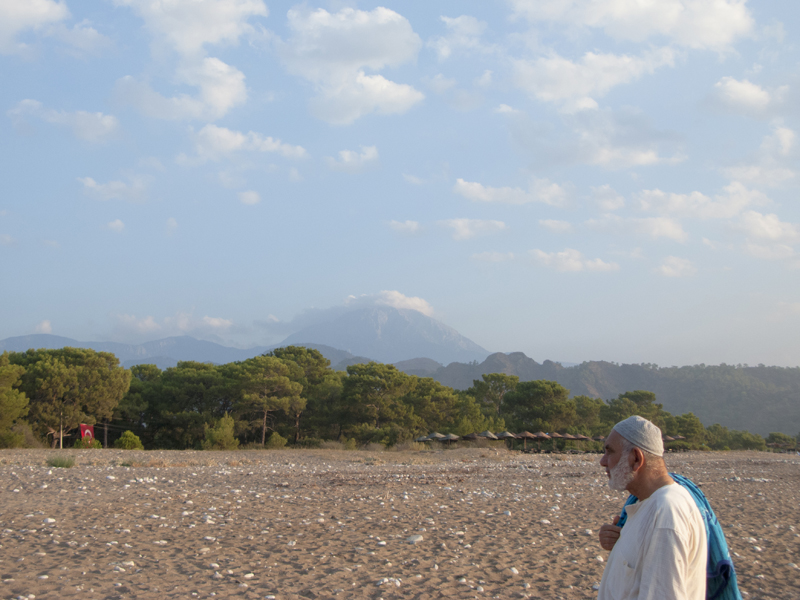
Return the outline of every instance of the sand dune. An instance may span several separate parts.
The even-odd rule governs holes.
[[[5,598],[253,598],[297,599],[302,598],[513,598],[574,599],[595,597],[607,553],[599,548],[596,529],[619,511],[625,496],[608,488],[597,455],[529,455],[484,449],[425,452],[247,451],[231,452],[64,451],[76,458],[72,469],[48,468],[45,460],[58,452],[41,450],[0,451],[0,594]],[[800,470],[799,456],[736,452],[668,456],[668,467],[701,483],[725,528],[745,598],[800,599]]]

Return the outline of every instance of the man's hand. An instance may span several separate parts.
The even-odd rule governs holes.
[[[620,536],[621,527],[617,527],[616,524],[621,517],[618,515],[613,518],[613,524],[605,524],[600,527],[599,532],[599,539],[601,547],[606,550],[611,551]]]

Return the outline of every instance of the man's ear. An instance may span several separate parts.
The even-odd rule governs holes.
[[[633,463],[631,466],[632,472],[636,473],[644,467],[645,461],[643,452],[638,447],[634,447],[629,454],[633,457]]]

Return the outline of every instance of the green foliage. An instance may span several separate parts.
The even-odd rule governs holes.
[[[102,449],[102,445],[99,441],[92,437],[83,437],[75,440],[73,447],[77,449]]]
[[[65,433],[77,428],[80,423],[92,424],[112,418],[114,409],[130,386],[131,372],[118,366],[120,362],[113,354],[86,349],[65,347],[57,350],[29,350],[23,353],[9,353],[10,363],[25,368],[19,388],[28,397],[30,404],[29,423],[41,437],[52,435],[54,444],[62,423]]]
[[[132,450],[143,450],[144,447],[139,437],[135,435],[131,430],[126,430],[114,443],[114,447],[119,449]]]
[[[577,418],[575,403],[569,400],[569,391],[556,382],[541,380],[519,383],[514,391],[506,394],[504,401],[502,415],[510,426],[516,429],[533,431],[540,430],[551,431],[564,430],[572,425]]]
[[[280,435],[279,433],[273,432],[267,440],[265,446],[266,448],[271,449],[280,449],[286,446],[288,440]]]
[[[233,450],[237,449],[239,445],[239,441],[234,435],[234,427],[235,425],[233,417],[225,414],[217,423],[214,427],[209,427],[206,423],[205,428],[205,439],[202,444],[203,450]]]
[[[571,398],[563,384],[547,379],[520,382],[518,376],[499,373],[481,375],[468,390],[457,391],[431,378],[411,376],[390,365],[373,362],[349,366],[346,372],[335,372],[319,351],[290,345],[248,360],[222,365],[183,361],[163,372],[154,365],[137,365],[130,370],[120,369],[114,355],[70,348],[0,355],[0,446],[35,445],[36,438],[57,440],[57,431],[62,414],[67,433],[81,422],[91,424],[108,421],[127,432],[114,444],[119,447],[232,449],[238,447],[274,447],[287,439],[295,447],[400,447],[421,435],[435,431],[464,435],[478,431],[527,430],[592,435],[607,434],[616,422],[638,414],[658,424],[666,435],[684,435],[687,447],[719,449],[765,449],[765,441],[760,436],[715,425],[706,429],[695,413],[673,415],[663,410],[653,391],[636,389],[607,400],[581,395]],[[772,434],[768,442],[789,448],[787,435]],[[629,366],[651,374],[663,371],[654,366]],[[560,365],[544,364],[558,374],[564,370]],[[575,446],[585,450],[592,445],[585,443]],[[599,379],[592,386],[603,388]]]
[[[54,456],[47,459],[48,466],[55,468],[72,468],[75,464],[75,459],[71,456]]]
[[[766,444],[776,446],[780,448],[793,449],[796,447],[796,442],[795,438],[789,435],[778,432],[771,432],[766,440]]]
[[[25,440],[22,434],[14,430],[16,423],[28,414],[28,399],[24,393],[18,389],[22,376],[25,371],[24,367],[10,364],[9,352],[4,352],[0,357],[0,448],[10,448],[22,446]]]

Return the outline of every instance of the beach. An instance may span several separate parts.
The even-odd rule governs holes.
[[[4,450],[0,452],[0,597],[5,598],[310,598],[518,598],[573,599],[594,598],[608,553],[597,544],[597,529],[619,512],[627,494],[610,490],[597,454],[525,454],[492,448],[396,452],[301,450],[210,452],[91,450]],[[724,528],[745,598],[797,600],[800,588],[800,455],[748,452],[688,452],[666,456],[668,468],[701,484]],[[48,467],[49,457],[69,455],[76,461],[72,468]]]

